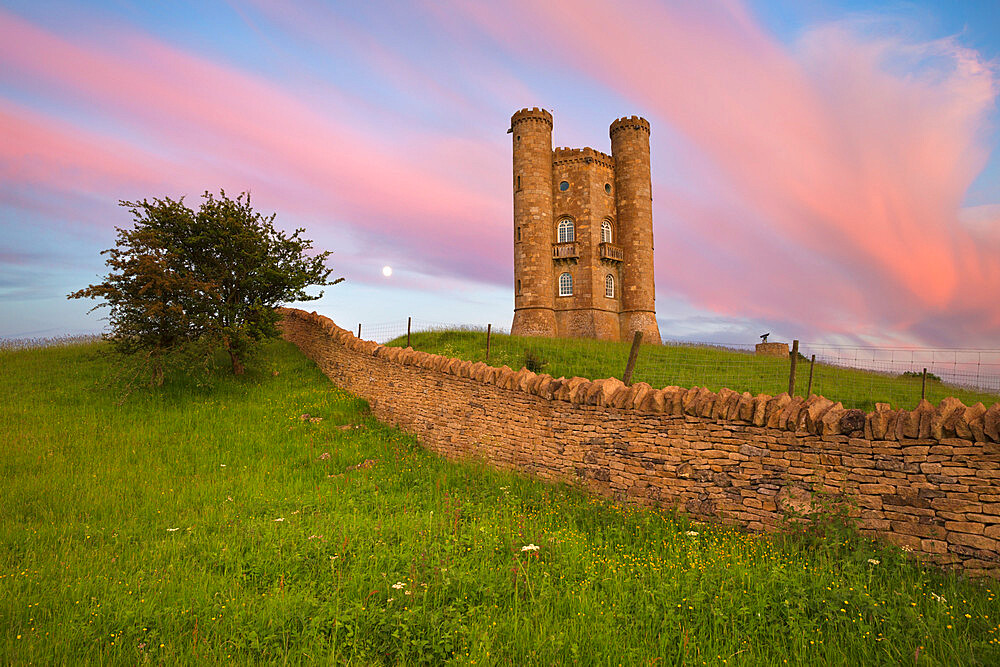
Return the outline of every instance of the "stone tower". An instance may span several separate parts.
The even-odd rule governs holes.
[[[652,216],[648,121],[635,116],[614,121],[610,129],[612,156],[592,149],[551,148],[552,115],[541,108],[519,110],[511,119],[513,154],[514,263],[515,306],[511,334],[529,336],[587,337],[629,341],[636,330],[644,332],[643,342],[660,342],[654,304]]]

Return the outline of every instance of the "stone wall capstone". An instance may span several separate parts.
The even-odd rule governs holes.
[[[699,387],[654,389],[644,382],[627,386],[617,379],[554,378],[522,369],[500,368],[362,340],[317,313],[282,308],[284,337],[299,347],[335,384],[368,400],[377,417],[415,434],[424,447],[451,458],[474,457],[544,479],[569,481],[600,495],[648,506],[679,507],[691,516],[762,530],[777,530],[789,510],[808,510],[813,493],[825,493],[850,500],[861,531],[884,538],[939,566],[961,568],[970,575],[1000,578],[1000,404],[967,406],[952,397],[935,406],[924,400],[913,411],[895,410],[883,403],[867,414],[819,396],[757,395]]]

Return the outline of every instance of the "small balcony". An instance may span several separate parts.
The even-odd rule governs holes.
[[[601,260],[609,260],[623,263],[624,255],[622,248],[611,243],[603,242],[599,246],[599,255]]]
[[[579,254],[578,247],[576,242],[566,242],[562,243],[554,243],[552,247],[552,256],[554,260],[573,259],[579,259]]]

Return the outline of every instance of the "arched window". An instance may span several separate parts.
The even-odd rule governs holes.
[[[603,220],[601,227],[601,241],[605,243],[613,243],[613,230],[612,223],[607,220]]]
[[[561,243],[571,242],[575,241],[575,234],[573,221],[569,219],[562,219],[558,224],[558,242]]]
[[[607,273],[605,281],[605,296],[608,298],[614,298],[615,294],[615,281],[613,275]]]
[[[516,229],[516,239],[517,241],[521,241],[521,228],[519,225]]]
[[[573,280],[571,274],[567,272],[561,274],[559,278],[559,296],[571,296],[573,293]]]
[[[516,295],[521,295],[521,281],[519,278],[516,282]]]

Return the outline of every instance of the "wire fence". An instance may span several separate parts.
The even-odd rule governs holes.
[[[98,334],[85,334],[81,335],[70,335],[54,337],[0,338],[0,351],[33,349],[84,344],[102,340],[102,336]]]
[[[630,381],[647,383],[656,388],[705,386],[714,391],[724,387],[737,391],[775,395],[784,392],[804,397],[814,393],[842,403],[847,408],[873,409],[876,403],[888,403],[894,408],[912,409],[923,398],[935,403],[951,395],[970,405],[981,402],[988,406],[1000,400],[1000,350],[878,348],[801,344],[794,355],[776,357],[757,354],[754,344],[728,344],[667,340],[661,345],[639,345]],[[518,369],[522,367],[557,377],[624,377],[632,343],[580,338],[511,337],[506,331],[486,324],[451,323],[410,318],[360,326],[355,330],[363,339],[476,361]]]

